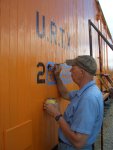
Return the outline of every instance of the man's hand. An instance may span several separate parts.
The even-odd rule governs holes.
[[[54,73],[55,78],[56,77],[60,77],[60,74],[62,69],[60,65],[61,64],[55,64],[54,67],[53,71]]]
[[[46,112],[50,115],[55,118],[57,115],[61,114],[57,103],[55,104],[48,104],[46,101],[44,104],[44,110],[46,110]]]
[[[61,64],[55,64],[54,66],[50,65],[48,67],[48,71],[51,71],[52,72],[54,77],[55,77],[55,79],[59,77],[60,77],[61,69],[62,69],[60,65]]]

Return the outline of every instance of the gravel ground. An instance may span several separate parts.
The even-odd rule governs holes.
[[[108,150],[113,150],[113,99],[110,99],[105,102],[104,113],[103,129],[103,149],[102,149],[101,142],[101,136],[100,134],[95,144],[95,150]]]

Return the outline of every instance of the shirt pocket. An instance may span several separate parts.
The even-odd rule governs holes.
[[[68,124],[71,125],[73,121],[73,119],[75,115],[77,108],[78,108],[79,100],[74,100],[76,101],[73,101],[68,105],[64,114],[64,117]]]

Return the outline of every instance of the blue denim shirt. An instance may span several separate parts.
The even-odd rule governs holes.
[[[88,134],[89,136],[89,137],[85,146],[93,144],[95,142],[96,138],[100,131],[102,123],[103,117],[103,97],[101,92],[99,88],[96,86],[95,81],[91,81],[85,85],[81,90],[75,91],[71,91],[70,94],[70,98],[71,102],[70,103],[67,107],[66,111],[64,113],[64,118],[70,127],[72,131],[77,132],[84,134]],[[66,143],[71,145],[70,141],[66,138],[61,129],[59,127],[59,138],[65,142]]]

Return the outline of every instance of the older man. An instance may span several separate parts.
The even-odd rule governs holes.
[[[59,141],[58,150],[92,150],[92,144],[95,142],[96,138],[100,131],[102,123],[103,117],[103,97],[101,92],[95,83],[94,79],[93,81],[93,77],[95,74],[97,69],[97,65],[95,59],[92,57],[88,55],[82,55],[74,59],[66,61],[67,65],[68,65],[72,66],[71,70],[70,70],[73,81],[79,86],[79,90],[76,90],[69,92],[68,91],[60,78],[60,70],[58,66],[54,71],[55,76],[57,83],[58,89],[62,97],[71,101],[70,102],[64,113],[64,115],[62,115],[58,108],[54,105],[45,103],[44,108],[47,112],[53,116],[59,125],[59,129],[58,134]]]

